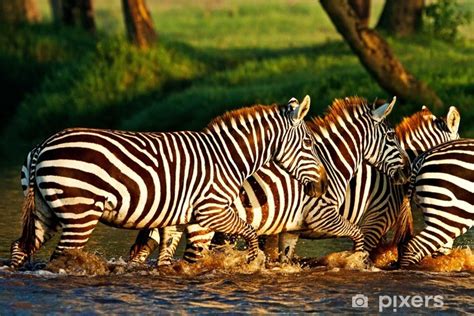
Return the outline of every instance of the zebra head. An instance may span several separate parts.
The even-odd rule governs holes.
[[[274,160],[290,174],[305,186],[305,193],[313,197],[317,197],[324,193],[326,189],[327,183],[326,171],[315,150],[314,140],[311,132],[304,121],[304,118],[308,112],[310,107],[310,98],[307,94],[301,105],[296,98],[291,98],[284,110],[284,115],[289,119],[290,124],[289,128],[281,140]]]
[[[405,151],[401,146],[395,131],[393,127],[387,122],[386,118],[391,112],[396,101],[396,97],[394,97],[391,103],[386,103],[371,110],[370,113],[371,118],[367,122],[367,145],[364,151],[364,157],[367,162],[394,180],[396,184],[401,184],[406,182],[408,178],[410,169],[409,160],[408,156]]]
[[[410,164],[419,155],[428,150],[442,143],[453,140],[459,139],[458,131],[460,122],[460,115],[457,109],[453,106],[450,107],[446,117],[439,118],[432,114],[428,107],[423,105],[420,111],[417,112],[409,117],[404,118],[402,122],[396,127],[396,131],[402,146],[407,153],[410,159]]]

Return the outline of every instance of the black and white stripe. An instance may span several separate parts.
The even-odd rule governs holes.
[[[391,179],[368,164],[364,162],[351,181],[345,200],[340,209],[340,215],[353,223],[359,223],[364,237],[364,249],[369,252],[374,249],[392,226],[399,215],[407,185],[396,185]],[[403,149],[407,152],[410,164],[422,153],[442,143],[459,138],[458,130],[460,122],[460,115],[455,107],[450,107],[446,118],[438,118],[424,105],[420,111],[405,119],[395,128]],[[301,234],[302,238],[312,238],[311,234]]]
[[[241,234],[250,243],[249,260],[253,260],[257,252],[257,237],[254,229],[234,213],[228,206],[237,196],[243,181],[266,163],[272,160],[279,164],[301,183],[308,184],[318,180],[318,173],[323,169],[314,151],[313,140],[303,119],[309,109],[310,101],[308,95],[300,106],[295,98],[284,106],[256,106],[231,112],[213,120],[203,132],[144,133],[78,128],[64,130],[50,137],[34,149],[25,174],[29,178],[24,208],[24,227],[22,237],[12,245],[12,266],[18,267],[48,239],[58,228],[62,229],[61,238],[53,255],[58,255],[66,249],[80,249],[85,245],[99,221],[112,226],[132,229],[155,228],[198,222],[201,226],[217,231]]]
[[[405,170],[407,158],[399,144],[394,131],[384,119],[392,110],[395,100],[390,104],[386,104],[374,109],[367,105],[365,100],[355,97],[342,100],[336,100],[325,117],[314,120],[310,126],[316,141],[316,150],[326,169],[328,180],[328,190],[319,198],[311,198],[304,194],[303,188],[284,171],[273,163],[263,167],[244,183],[241,198],[235,201],[233,206],[241,218],[254,227],[259,235],[274,235],[282,232],[303,231],[309,230],[337,236],[348,236],[354,240],[356,250],[363,250],[363,236],[359,228],[341,216],[338,211],[344,199],[347,186],[360,163],[365,159],[382,171],[392,176],[400,175],[401,169]],[[188,236],[191,245],[209,242],[212,237],[191,226]],[[190,252],[188,247],[185,257]],[[199,240],[200,235],[206,236]]]
[[[446,246],[450,247],[455,239],[470,229],[474,222],[474,139],[460,139],[442,144],[421,155],[415,160],[410,178],[408,194],[402,209],[403,216],[411,216],[411,210],[410,203],[417,206],[423,213],[425,226],[414,238],[411,233],[412,228],[404,227],[397,234],[396,239],[400,240],[399,249],[399,262],[402,267],[418,263],[422,258],[439,250]],[[404,220],[405,224],[411,222]]]

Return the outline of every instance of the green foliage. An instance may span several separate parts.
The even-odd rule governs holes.
[[[240,64],[231,70],[218,71],[201,80],[190,88],[178,94],[173,94],[166,98],[155,101],[142,111],[125,121],[122,127],[126,129],[165,130],[187,129],[196,130],[202,129],[212,118],[229,110],[247,105],[258,104],[285,103],[293,96],[299,99],[303,98],[306,93],[312,96],[312,115],[321,114],[325,110],[335,96],[343,96],[357,94],[373,99],[386,95],[372,80],[346,46],[341,43],[328,43],[320,50],[328,52],[317,54],[313,51],[304,53],[292,54],[261,60],[249,60]],[[161,117],[165,108],[167,116]],[[168,116],[175,118],[169,121]],[[329,53],[334,50],[337,54]]]
[[[455,41],[459,36],[459,27],[471,23],[471,12],[462,10],[460,5],[456,1],[450,0],[438,0],[435,2],[426,6],[424,14],[424,23],[426,28],[431,35],[440,39],[450,42]]]
[[[33,138],[39,134],[46,135],[68,126],[83,126],[111,128],[117,127],[121,119],[141,109],[145,102],[161,96],[165,89],[170,90],[181,88],[187,85],[190,79],[195,77],[203,71],[202,65],[197,60],[191,60],[181,53],[161,46],[157,46],[145,52],[138,49],[122,40],[105,40],[97,43],[96,47],[76,61],[56,70],[52,75],[44,79],[37,93],[28,96],[21,105],[12,125],[13,129],[22,133],[21,137],[27,138]]]
[[[95,40],[79,30],[57,28],[51,25],[18,25],[14,27],[7,25],[0,25],[0,92],[3,106],[0,124],[2,128],[10,118],[25,95],[37,89],[46,75],[54,68],[68,63],[80,58],[83,53],[93,48],[95,44]]]
[[[252,1],[248,0],[196,2],[186,5],[172,1],[149,2],[159,35],[159,43],[147,51],[138,50],[125,41],[123,34],[123,24],[119,4],[107,11],[112,6],[110,1],[96,0],[99,34],[95,38],[78,30],[42,25],[25,26],[0,33],[0,79],[18,88],[12,89],[2,85],[4,98],[14,95],[20,96],[15,104],[16,113],[14,117],[8,116],[7,129],[3,134],[3,140],[15,137],[32,143],[64,127],[81,126],[157,131],[178,130],[198,130],[204,127],[211,119],[227,110],[254,104],[284,103],[293,96],[301,99],[306,93],[312,97],[312,115],[322,114],[334,98],[357,94],[370,100],[391,97],[378,86],[334,29],[319,5],[302,0],[282,1]],[[474,102],[474,47],[474,41],[446,43],[425,34],[407,39],[387,39],[405,66],[419,79],[428,83],[446,103],[446,107],[432,110],[439,115],[445,115],[449,104],[457,106],[462,113],[461,132],[463,136],[474,137],[474,112],[471,107]],[[421,108],[421,104],[398,104],[392,118],[393,123]],[[102,28],[108,34],[100,34]]]

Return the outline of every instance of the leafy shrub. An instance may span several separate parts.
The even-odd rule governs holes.
[[[172,49],[158,46],[144,52],[129,44],[125,40],[115,39],[99,41],[94,49],[87,53],[75,62],[55,70],[51,75],[46,77],[37,92],[29,95],[20,106],[11,126],[10,130],[20,131],[22,138],[31,139],[50,134],[65,127],[79,126],[102,127],[113,128],[118,126],[122,120],[140,109],[152,100],[161,97],[162,93],[182,88],[193,78],[200,75],[204,70],[203,65]]]
[[[471,12],[463,11],[462,10],[457,2],[452,0],[439,0],[425,7],[424,22],[426,28],[430,34],[436,37],[449,42],[456,40],[459,36],[458,28],[462,25],[469,24],[471,20]]]
[[[11,118],[25,94],[30,93],[39,87],[45,76],[57,67],[81,58],[84,52],[94,48],[96,40],[81,30],[58,28],[51,25],[41,24],[33,25],[0,25],[0,93],[2,97],[2,114],[0,120],[1,130]]]

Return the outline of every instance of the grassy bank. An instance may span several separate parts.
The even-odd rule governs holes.
[[[159,43],[147,52],[140,51],[126,43],[123,35],[123,24],[119,5],[97,0],[96,11],[99,33],[94,37],[72,29],[62,29],[46,24],[17,28],[0,33],[0,71],[4,98],[9,98],[10,107],[4,107],[5,119],[2,139],[16,139],[32,143],[49,134],[64,127],[75,126],[90,126],[139,130],[153,130],[200,129],[212,118],[226,110],[256,103],[283,103],[293,96],[300,98],[309,93],[313,100],[312,115],[321,114],[333,98],[356,94],[370,99],[389,97],[367,73],[333,27],[318,3],[304,0],[292,1],[206,1],[192,4],[182,1],[149,1],[150,6],[159,35]],[[432,87],[445,103],[447,107],[433,110],[438,114],[445,114],[449,105],[456,105],[462,113],[461,131],[464,136],[474,137],[474,40],[466,39],[453,43],[445,43],[422,35],[414,38],[402,39],[388,38],[396,53],[409,70]],[[422,104],[399,104],[393,118],[394,123],[401,117],[419,109]],[[41,4],[47,21],[47,2]],[[464,35],[474,31],[473,27],[463,30]],[[381,10],[376,4],[373,15]]]

